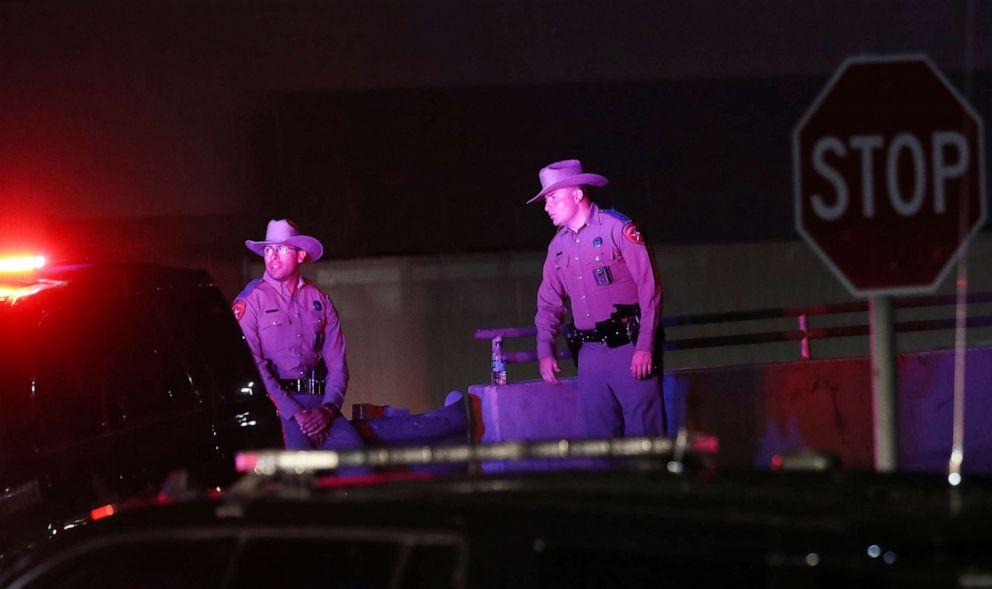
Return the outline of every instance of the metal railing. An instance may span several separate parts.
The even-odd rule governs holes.
[[[793,318],[796,322],[796,329],[753,331],[724,335],[665,339],[664,348],[665,352],[694,349],[787,342],[799,342],[800,359],[812,360],[812,341],[832,338],[866,336],[871,332],[867,322],[845,325],[811,327],[811,317],[868,312],[868,301],[826,304],[794,308],[774,308],[662,317],[661,325],[666,328],[693,326],[731,324],[761,320]],[[539,359],[535,350],[507,352],[503,350],[503,339],[536,337],[536,327],[480,328],[474,335],[476,340],[491,340],[491,358],[493,369],[493,384],[506,384],[505,364],[534,362]],[[943,307],[957,304],[958,300],[956,294],[894,299],[893,304],[896,309],[913,309]],[[893,327],[895,332],[919,332],[955,329],[957,320],[953,318],[897,321]],[[992,315],[977,315],[967,317],[965,324],[967,328],[992,327]],[[966,298],[966,304],[992,303],[992,292],[969,293]],[[557,358],[569,358],[571,353],[565,349],[557,349]]]

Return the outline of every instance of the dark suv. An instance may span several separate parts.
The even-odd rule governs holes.
[[[279,422],[227,303],[206,272],[141,264],[82,264],[50,267],[27,274],[0,276],[0,467],[0,552],[26,539],[54,533],[101,505],[126,498],[153,496],[170,471],[183,468],[202,485],[222,485],[233,479],[233,454],[238,449],[282,447]]]

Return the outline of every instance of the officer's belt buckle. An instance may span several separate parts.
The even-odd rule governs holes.
[[[323,379],[300,378],[302,379],[289,379],[281,380],[280,383],[287,392],[303,394],[320,395],[324,394],[325,382]]]

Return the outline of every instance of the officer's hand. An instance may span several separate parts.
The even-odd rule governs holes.
[[[561,384],[555,375],[555,373],[561,372],[555,356],[548,356],[540,359],[540,373],[544,381],[553,384]]]
[[[297,423],[303,433],[306,434],[314,430],[317,421],[319,417],[314,410],[308,408],[299,410],[293,417],[293,420]]]
[[[308,436],[308,438],[314,447],[319,447],[330,437],[330,433],[329,428],[316,434]]]
[[[308,409],[310,417],[307,421],[307,425],[301,428],[306,436],[312,436],[323,433],[328,431],[338,413],[326,405],[318,408]]]
[[[322,408],[310,408],[301,410],[294,415],[295,420],[304,434],[310,436],[329,428],[334,418],[334,414],[329,410]]]
[[[652,353],[648,351],[639,350],[634,352],[631,365],[631,372],[633,377],[639,380],[647,379],[651,375],[652,367]]]

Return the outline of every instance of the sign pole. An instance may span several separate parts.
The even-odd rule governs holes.
[[[897,377],[895,368],[892,299],[888,296],[871,296],[869,300],[871,343],[871,360],[873,393],[874,461],[876,472],[896,472],[898,459],[896,400],[895,394]]]

